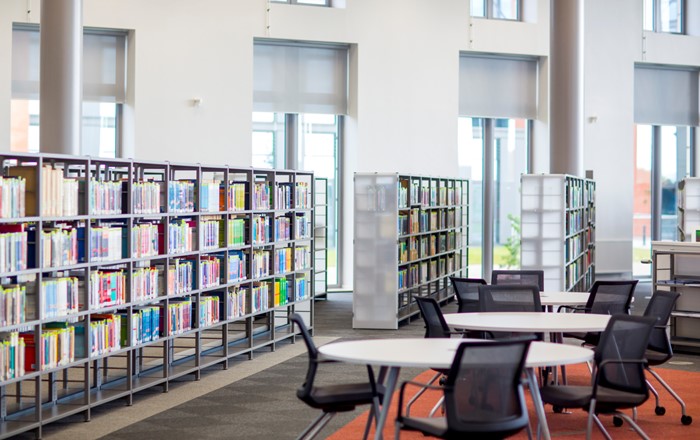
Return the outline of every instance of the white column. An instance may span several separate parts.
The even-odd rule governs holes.
[[[583,47],[583,33],[584,25],[583,0],[551,0],[550,63],[550,173],[569,174],[583,177]]]
[[[40,150],[44,152],[76,155],[80,154],[81,139],[82,99],[82,0],[42,0],[41,6],[40,33],[41,42],[40,47]]]

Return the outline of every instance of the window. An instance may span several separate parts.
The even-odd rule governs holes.
[[[119,152],[119,121],[122,105],[125,100],[126,83],[126,33],[121,31],[86,30],[83,42],[83,91],[82,120],[82,154],[103,157],[116,157]],[[11,150],[19,152],[36,152],[40,151],[39,126],[40,122],[39,85],[39,67],[40,57],[39,30],[37,26],[24,25],[13,28],[12,68],[11,133]]]
[[[644,14],[643,25],[644,29],[649,31],[680,34],[685,33],[684,18],[684,0],[644,0],[643,16]]]
[[[276,40],[255,40],[254,45],[253,144],[253,161],[255,166],[307,170],[328,179],[328,284],[334,286],[340,285],[342,280],[337,257],[341,255],[340,230],[340,199],[342,192],[340,170],[340,153],[342,146],[342,115],[347,114],[347,86],[348,46],[335,44],[298,43]]]
[[[521,0],[471,0],[470,5],[470,12],[471,16],[493,19],[513,20],[517,21],[521,19]]]

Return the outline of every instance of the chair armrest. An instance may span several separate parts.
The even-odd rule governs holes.
[[[442,390],[446,389],[442,386],[436,386],[427,384],[420,382],[408,380],[402,383],[399,392],[399,397],[397,413],[397,418],[401,419],[403,415],[401,411],[404,405],[403,402],[405,389],[407,385],[415,385],[423,388],[435,390]]]

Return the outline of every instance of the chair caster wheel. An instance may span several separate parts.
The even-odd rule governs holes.
[[[553,412],[556,413],[562,413],[564,409],[563,407],[554,405],[556,406],[553,406]]]
[[[681,423],[684,425],[690,425],[692,422],[692,418],[691,416],[683,415],[681,418]]]
[[[665,407],[661,406],[657,406],[655,409],[655,413],[657,416],[661,416],[665,415],[666,412]]]
[[[619,417],[613,417],[613,424],[615,427],[619,427],[623,425],[623,419]]]

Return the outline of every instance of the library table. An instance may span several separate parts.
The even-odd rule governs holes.
[[[575,332],[579,333],[592,332],[602,332],[610,319],[610,315],[583,313],[550,313],[528,312],[479,312],[475,313],[457,313],[444,315],[446,323],[451,327],[458,329],[463,329],[489,331],[517,332],[532,333],[554,333]]]
[[[589,292],[564,292],[544,291],[540,293],[540,297],[541,305],[547,307],[548,310],[552,310],[556,306],[568,305],[569,306],[581,306],[586,304],[590,294]]]
[[[487,340],[450,338],[422,339],[380,339],[347,341],[327,344],[318,348],[323,358],[357,364],[376,365],[381,366],[383,371],[379,374],[379,381],[385,386],[385,393],[376,427],[375,439],[381,439],[388,415],[391,399],[396,387],[399,372],[402,367],[409,367],[441,369],[450,369],[457,348],[461,342],[478,342],[489,343]],[[525,370],[542,433],[545,439],[550,439],[544,408],[539,391],[535,372],[535,368],[581,363],[593,360],[593,350],[579,346],[541,342],[532,342],[526,361]]]

